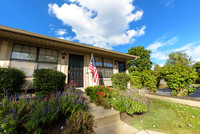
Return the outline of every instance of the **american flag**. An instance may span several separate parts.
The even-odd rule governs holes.
[[[96,83],[96,85],[99,85],[99,78],[97,70],[95,63],[95,61],[93,55],[92,55],[89,66],[89,69],[92,71],[93,75],[94,83]]]

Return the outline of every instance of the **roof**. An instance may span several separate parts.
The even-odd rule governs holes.
[[[65,49],[69,51],[77,51],[87,53],[93,53],[98,55],[102,55],[106,56],[113,57],[121,59],[131,60],[139,58],[139,56],[136,56],[119,52],[101,48],[84,44],[65,40],[52,37],[34,33],[23,30],[12,28],[0,25],[0,38],[15,41],[27,43],[38,44],[36,45],[47,47]]]

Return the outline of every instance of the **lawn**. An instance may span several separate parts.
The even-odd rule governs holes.
[[[133,117],[132,124],[134,127],[140,130],[143,129],[147,130],[151,130],[168,133],[171,134],[200,134],[200,109],[194,108],[192,107],[179,104],[158,100],[153,99],[146,113],[141,115],[136,115]]]
[[[200,84],[191,84],[196,88],[200,88]]]

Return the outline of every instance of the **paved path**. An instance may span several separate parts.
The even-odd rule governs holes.
[[[159,99],[160,100],[169,101],[173,102],[187,105],[192,106],[199,108],[200,108],[200,101],[190,100],[188,99],[176,98],[168,96],[157,95],[149,94],[145,94],[148,98]]]
[[[161,88],[163,89],[158,89],[158,92],[157,90],[156,94],[161,95],[171,95],[171,90],[167,88]],[[194,93],[186,96],[189,97],[200,99],[200,87],[199,89],[198,87],[196,92],[192,92]]]

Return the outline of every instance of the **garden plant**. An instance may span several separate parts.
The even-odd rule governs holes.
[[[87,94],[90,98],[90,101],[102,106],[105,108],[109,108],[109,109],[113,107],[115,109],[123,113],[124,112],[125,112],[130,115],[133,116],[133,114],[139,114],[143,113],[147,111],[147,107],[148,101],[144,96],[139,95],[139,92],[136,90],[132,91],[134,90],[126,91],[120,90],[113,88],[101,86],[95,86],[93,87],[87,87],[85,90]]]
[[[9,96],[9,94],[8,89],[4,95],[4,99],[1,100],[0,111],[0,133],[5,134],[11,134],[18,133],[23,134],[28,133],[41,134],[43,129],[51,124],[60,118],[66,118],[67,122],[70,119],[75,118],[74,115],[77,111],[82,111],[82,113],[86,112],[87,116],[84,115],[86,114],[80,115],[79,113],[79,119],[80,117],[82,121],[84,120],[88,120],[91,122],[87,125],[93,125],[93,120],[90,114],[89,116],[87,112],[88,111],[88,107],[83,101],[82,97],[78,95],[76,90],[74,86],[70,86],[72,87],[65,89],[65,91],[60,92],[58,91],[53,93],[46,97],[37,96],[33,98],[31,95],[29,98],[24,98],[19,95],[14,96],[16,97]],[[88,128],[86,128],[80,127],[78,131],[76,132],[82,131],[86,132],[87,131],[91,131],[92,126],[88,126]],[[79,125],[83,126],[86,122],[79,122]],[[67,132],[69,128],[65,127]]]

